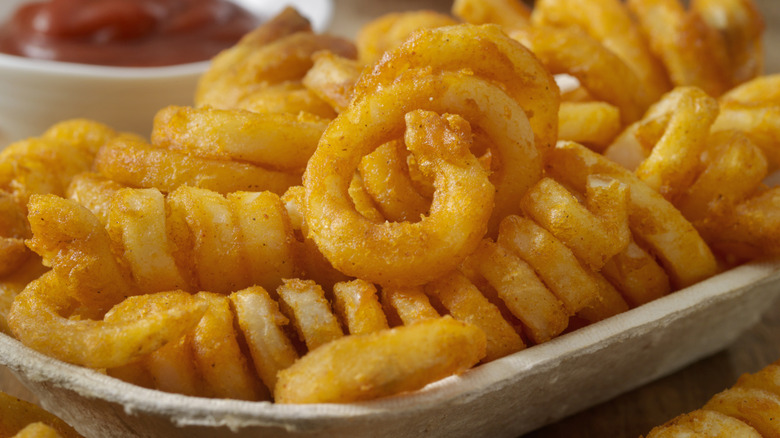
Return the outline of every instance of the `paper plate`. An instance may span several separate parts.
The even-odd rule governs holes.
[[[780,260],[748,264],[609,319],[473,369],[460,376],[450,377],[411,394],[358,404],[278,405],[266,402],[250,402],[189,397],[140,388],[90,370],[61,362],[31,350],[8,336],[0,335],[0,363],[7,366],[40,400],[43,406],[67,421],[87,437],[144,437],[189,438],[223,436],[248,437],[393,437],[425,436],[430,437],[516,437],[675,371],[689,363],[723,349],[756,323],[780,294]]]

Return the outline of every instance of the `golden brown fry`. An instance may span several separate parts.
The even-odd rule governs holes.
[[[326,102],[338,113],[342,112],[351,101],[355,84],[363,67],[358,61],[340,56],[328,51],[315,53],[313,66],[308,70],[302,81],[306,88],[318,96]]]
[[[760,76],[764,70],[764,64],[763,33],[765,29],[765,24],[757,5],[754,0],[691,0],[690,7],[702,18],[709,28],[716,30],[721,36],[725,44],[732,84],[736,85]]]
[[[234,317],[230,307],[230,301],[227,296],[206,292],[200,292],[196,296],[208,304],[208,309],[192,332],[192,346],[196,363],[204,381],[206,394],[212,397],[246,400],[267,400],[269,395],[250,368],[238,342],[237,333],[234,327]]]
[[[625,5],[621,0],[536,0],[531,18],[532,24],[542,24],[565,27],[572,26],[582,29],[620,57],[627,64],[631,67],[647,89],[648,95],[651,101],[657,100],[664,93],[671,89],[671,84],[662,65],[653,55]]]
[[[373,223],[360,214],[348,194],[347,189],[362,156],[361,150],[353,147],[345,148],[338,145],[347,140],[340,132],[344,124],[351,125],[355,122],[347,112],[343,113],[331,124],[309,163],[304,181],[306,192],[306,219],[309,233],[327,259],[341,272],[379,284],[412,285],[423,284],[457,266],[478,243],[487,230],[487,223],[491,215],[494,189],[488,178],[487,172],[470,152],[470,126],[461,116],[441,116],[431,111],[416,110],[406,114],[406,145],[436,179],[437,192],[428,215],[417,222],[395,222]],[[370,152],[373,148],[369,139],[364,152]],[[365,135],[365,129],[356,130],[352,134]],[[381,130],[373,121],[372,130]]]
[[[569,313],[559,298],[549,290],[527,263],[503,247],[485,239],[467,262],[471,266],[492,286],[509,311],[523,323],[523,328],[529,338],[536,344],[546,342],[563,332],[569,324]]]
[[[247,162],[271,169],[290,171],[301,170],[316,147],[320,137],[327,126],[327,120],[306,113],[276,113],[260,114],[244,110],[222,110],[210,108],[197,108],[178,106],[169,106],[158,111],[154,118],[151,140],[153,145],[175,151],[207,159]]]
[[[583,144],[595,151],[602,152],[615,138],[620,132],[622,127],[620,119],[620,112],[618,108],[605,102],[562,102],[559,111],[559,139],[573,141]]]
[[[329,102],[323,99],[307,87],[300,81],[290,81],[268,86],[255,86],[229,108],[212,107],[218,109],[230,109],[245,110],[257,113],[286,113],[296,115],[302,112],[314,116],[329,120],[336,116],[336,112]]]
[[[363,334],[376,332],[388,328],[387,319],[378,298],[376,288],[373,284],[358,279],[348,282],[339,282],[333,286],[333,300],[334,310],[346,327],[349,334]]]
[[[180,257],[187,260],[179,264],[192,267],[197,282],[196,290],[200,290],[226,294],[249,285],[249,276],[248,269],[242,256],[242,247],[241,234],[229,202],[224,196],[212,191],[186,186],[182,186],[170,193],[167,199],[170,215],[183,218],[189,231],[191,245],[186,252],[180,247]]]
[[[448,316],[365,335],[351,335],[330,343],[306,355],[289,368],[280,372],[274,396],[277,403],[316,403],[361,401],[418,389],[429,383],[454,374],[458,374],[473,366],[485,355],[486,341],[484,333],[475,326],[456,321]]]
[[[628,223],[627,207],[629,194],[627,186],[614,179],[591,176],[588,180],[586,190],[587,206],[580,203],[576,196],[559,183],[550,178],[544,178],[529,190],[521,200],[524,213],[566,245],[580,261],[594,271],[599,271],[609,259],[626,248],[631,239]]]
[[[435,297],[447,310],[454,319],[474,325],[483,331],[486,337],[486,353],[483,361],[488,362],[524,349],[526,344],[514,329],[503,317],[499,309],[494,305],[461,273],[454,271],[449,274],[426,285],[425,289],[426,293]]]
[[[669,293],[671,289],[668,275],[652,256],[632,240],[625,249],[607,261],[600,272],[605,278],[619,290],[629,304],[634,307],[651,301]]]
[[[235,192],[227,195],[227,200],[233,213],[240,237],[242,255],[247,266],[248,276],[248,284],[258,285],[270,290],[275,290],[281,283],[281,279],[293,277],[298,270],[297,247],[287,210],[278,195],[270,192]]]
[[[509,29],[515,29],[525,26],[529,24],[531,12],[530,8],[523,3],[517,0],[454,0],[451,10],[453,15],[468,23],[477,24],[495,23]]]
[[[8,323],[14,335],[29,347],[63,361],[93,368],[110,368],[122,366],[137,360],[167,343],[178,338],[193,328],[206,310],[206,303],[182,291],[164,292],[130,297],[113,307],[102,320],[78,318],[68,319],[75,305],[61,279],[52,271],[33,281],[16,297],[9,313]]]
[[[712,252],[696,230],[672,204],[626,169],[602,156],[591,151],[581,145],[569,142],[561,142],[549,153],[547,170],[555,179],[580,191],[584,190],[588,175],[600,174],[612,177],[628,185],[630,194],[629,209],[629,226],[635,238],[653,254],[657,257],[667,272],[675,289],[685,287],[716,274],[719,268]]]
[[[87,208],[97,217],[105,227],[109,221],[109,212],[113,197],[116,192],[125,186],[96,173],[88,172],[84,172],[74,177],[71,181],[66,191],[66,197],[75,201]]]
[[[252,287],[232,293],[230,297],[233,306],[237,321],[252,358],[256,372],[266,386],[272,393],[276,386],[277,376],[280,371],[289,367],[298,359],[298,354],[284,330],[289,321],[281,312],[277,303],[271,298],[266,290],[260,287]]]
[[[622,59],[584,31],[573,27],[565,28],[537,25],[510,31],[508,35],[526,45],[537,56],[552,74],[568,74],[576,78],[580,84],[594,100],[605,102],[616,106],[619,110],[622,124],[626,125],[639,119],[653,101],[647,94],[647,89],[635,73]]]
[[[649,42],[650,49],[662,62],[669,73],[672,83],[676,86],[695,86],[712,96],[718,96],[733,86],[729,66],[730,62],[722,36],[708,26],[696,11],[687,11],[680,0],[628,0],[627,5],[637,19],[640,29]]]
[[[385,14],[362,26],[357,35],[355,40],[358,52],[358,60],[365,65],[369,65],[379,60],[386,51],[392,50],[399,46],[412,34],[416,31],[424,29],[429,29],[457,24],[456,20],[448,15],[433,11],[425,10],[400,12]]]
[[[113,139],[100,149],[95,159],[95,169],[101,174],[121,184],[141,188],[156,188],[167,194],[183,184],[216,191],[220,193],[228,193],[239,190],[254,191],[268,190],[280,194],[293,185],[300,184],[300,174],[269,170],[252,164],[229,161],[212,160],[191,156],[175,151],[154,147],[139,138],[122,135]]]
[[[411,325],[421,321],[441,317],[437,311],[431,304],[421,285],[416,287],[385,287],[382,289],[381,298],[389,320],[393,320],[394,325]],[[392,318],[397,316],[397,321]]]
[[[407,160],[408,152],[404,146],[403,141],[396,140],[377,147],[374,151],[363,157],[358,168],[365,190],[371,197],[386,220],[399,222],[406,221],[412,222],[419,221],[424,214],[428,213],[431,203],[431,199],[425,197],[418,192],[408,174]]]
[[[55,195],[34,195],[29,202],[29,219],[32,227],[33,237],[28,244],[32,250],[43,257],[44,264],[51,267],[67,286],[67,290],[78,301],[99,314],[106,311],[129,296],[140,293],[133,281],[128,270],[119,264],[111,248],[112,244],[108,232],[91,212],[74,201],[61,198]]]
[[[219,108],[232,108],[246,96],[247,90],[253,90],[255,86],[268,86],[290,81],[301,80],[313,63],[312,57],[316,52],[327,50],[348,58],[356,58],[357,52],[353,42],[340,37],[324,34],[315,34],[309,31],[297,31],[277,38],[262,45],[243,48],[241,42],[232,49],[233,53],[217,56],[212,62],[211,67],[200,79],[195,95],[195,106],[213,106]]]
[[[780,74],[761,76],[738,86],[729,91],[720,98],[720,113],[712,127],[712,131],[735,130],[744,132],[764,153],[769,161],[771,171],[780,168],[780,147],[777,140],[780,135],[780,92]]]
[[[780,395],[761,389],[734,386],[713,396],[702,408],[717,411],[742,421],[753,427],[761,436],[770,437],[780,435],[780,425],[776,424],[780,414]]]
[[[27,433],[32,433],[40,430],[44,427],[49,428],[48,435],[43,434],[38,436],[46,437],[51,436],[58,436],[64,438],[83,438],[78,432],[62,420],[44,409],[32,403],[25,401],[0,391],[0,436],[7,437],[13,437],[28,426],[35,424]],[[22,434],[16,436],[25,437],[33,437],[37,435],[26,435]],[[52,431],[58,435],[51,435]]]
[[[310,352],[322,345],[344,336],[341,326],[332,311],[330,304],[326,299],[323,289],[319,285],[309,280],[287,279],[276,291],[280,299],[280,305],[283,312],[291,321],[301,341],[305,343]]]
[[[11,333],[7,323],[7,317],[13,302],[16,296],[23,291],[27,284],[36,279],[49,270],[49,268],[44,266],[40,257],[35,255],[28,258],[24,263],[11,273],[0,280],[0,333],[10,334]]]
[[[108,233],[121,259],[127,263],[135,284],[141,290],[146,293],[178,289],[190,290],[191,286],[181,273],[172,254],[177,250],[169,240],[166,225],[166,202],[162,193],[155,189],[138,189],[124,188],[118,190],[112,198],[109,211]]]
[[[604,153],[605,156],[636,172],[637,176],[672,202],[693,182],[699,165],[698,157],[705,149],[711,126],[718,114],[718,102],[696,87],[676,87],[648,110],[643,119],[629,126]],[[643,157],[636,162],[625,159],[626,155]]]
[[[711,438],[730,438],[734,437],[757,438],[763,437],[754,428],[737,419],[716,411],[705,409],[699,409],[678,416],[668,422],[653,428],[644,438],[682,438],[700,436]]]
[[[167,392],[193,396],[202,396],[206,395],[205,385],[196,362],[192,341],[192,331],[181,337],[177,340],[170,342],[146,356],[140,363],[151,379],[150,387]]]

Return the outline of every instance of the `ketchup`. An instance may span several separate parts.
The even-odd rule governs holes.
[[[0,30],[0,52],[31,58],[113,66],[166,66],[208,60],[221,51],[235,44],[241,37],[259,24],[259,19],[241,7],[227,0],[51,0],[23,4]]]

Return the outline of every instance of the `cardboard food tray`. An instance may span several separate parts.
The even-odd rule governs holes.
[[[780,294],[780,260],[747,264],[648,304],[517,353],[435,383],[415,393],[359,404],[286,405],[188,397],[140,388],[84,368],[70,365],[32,351],[8,336],[0,335],[0,360],[40,399],[41,405],[66,420],[87,437],[144,437],[189,438],[223,436],[250,437],[399,437],[418,436],[441,437],[516,437],[668,374],[696,360],[721,350],[735,340],[742,332],[755,325]]]

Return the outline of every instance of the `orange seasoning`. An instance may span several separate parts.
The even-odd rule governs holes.
[[[166,66],[208,60],[222,50],[234,45],[242,36],[257,26],[262,20],[229,0],[49,0],[28,3],[19,7],[14,14],[0,29],[0,52],[30,58],[113,66]]]

